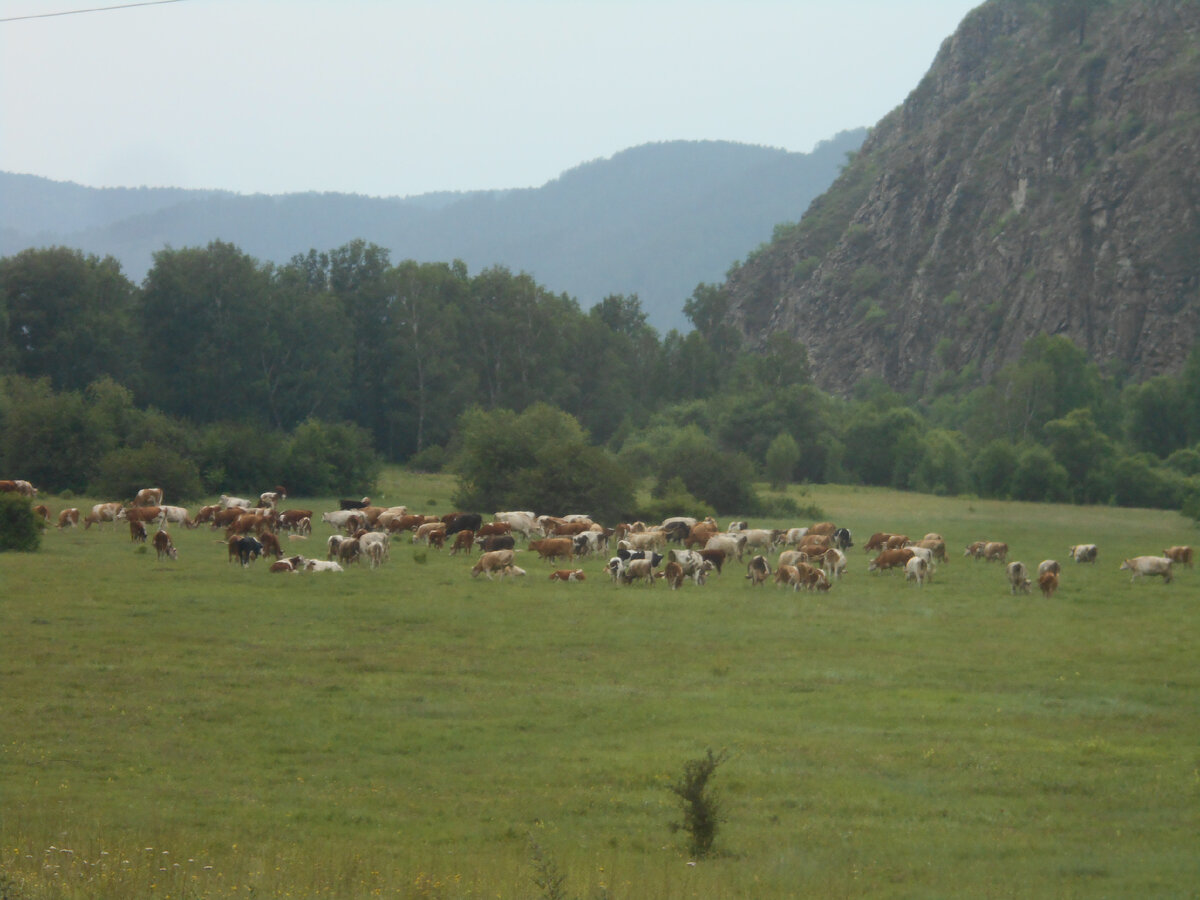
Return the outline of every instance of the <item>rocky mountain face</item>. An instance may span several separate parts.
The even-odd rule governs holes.
[[[795,227],[777,230],[776,240],[732,271],[722,290],[729,305],[728,320],[757,345],[775,331],[795,336],[807,346],[816,379],[828,389],[844,393],[863,376],[879,376],[893,386],[926,392],[985,377],[1016,357],[1025,341],[1040,332],[1067,335],[1106,370],[1139,380],[1180,369],[1200,331],[1200,3],[1195,0],[991,0],[970,13],[942,46],[928,74],[902,105],[878,123],[852,162]]]

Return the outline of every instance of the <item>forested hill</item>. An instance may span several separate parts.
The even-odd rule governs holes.
[[[166,189],[95,189],[0,172],[0,255],[11,255],[25,248],[61,245],[119,259],[127,275],[139,282],[151,266],[152,254],[166,246],[203,246],[216,239],[233,243],[257,259],[281,263],[311,248],[328,249],[359,238],[389,249],[393,259],[436,262],[462,259],[473,272],[497,264],[529,273],[548,289],[573,295],[586,307],[611,294],[637,294],[651,324],[662,330],[687,327],[682,305],[699,282],[720,281],[730,263],[770,238],[777,223],[797,221],[812,199],[832,184],[847,155],[862,143],[865,129],[840,134],[806,154],[726,142],[671,142],[645,145],[578,166],[539,188],[386,198],[341,194],[240,195],[227,192]]]
[[[980,383],[1019,357],[1027,340],[1041,332],[1069,337],[1106,371],[1139,380],[1180,371],[1200,327],[1200,8],[1195,0],[989,0],[966,17],[907,101],[877,124],[855,159],[795,228],[781,229],[774,243],[733,272],[711,304],[710,317],[736,327],[758,345],[779,331],[806,343],[818,382],[843,393],[865,376],[879,376],[893,387],[926,395]]]

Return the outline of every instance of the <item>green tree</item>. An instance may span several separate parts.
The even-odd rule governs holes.
[[[1087,408],[1072,410],[1065,417],[1045,423],[1044,430],[1047,442],[1056,462],[1066,470],[1072,494],[1077,502],[1105,502],[1112,490],[1105,475],[1114,453],[1112,442],[1097,427],[1091,410]]]
[[[0,354],[0,363],[7,363],[16,373],[33,378],[47,377],[56,390],[80,390],[94,380],[108,375],[122,381],[134,375],[139,356],[130,340],[135,286],[122,274],[120,263],[113,257],[100,258],[61,246],[44,249],[30,249],[0,260],[0,308],[6,312],[1,321],[8,352]]]
[[[1162,459],[1173,451],[1187,446],[1189,431],[1187,400],[1183,395],[1181,381],[1167,376],[1158,376],[1125,390],[1123,397],[1128,417],[1127,433],[1130,445],[1136,450],[1152,453]]]
[[[1017,470],[1020,454],[1017,447],[1005,440],[994,440],[985,445],[976,453],[971,465],[971,473],[977,492],[984,497],[1004,499],[1013,495],[1013,480]]]
[[[1014,499],[1031,501],[1050,502],[1066,501],[1069,497],[1068,475],[1065,469],[1056,462],[1048,449],[1039,445],[1030,445],[1021,452],[1012,478],[1012,495]]]
[[[782,432],[775,437],[767,448],[765,461],[767,478],[775,490],[781,490],[791,481],[800,458],[800,449],[795,439],[788,432]]]
[[[41,533],[29,499],[17,494],[5,493],[0,495],[0,552],[10,550],[25,552],[34,552],[40,547]]]

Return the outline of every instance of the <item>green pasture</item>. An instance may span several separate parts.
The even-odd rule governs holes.
[[[812,488],[803,499],[855,533],[848,575],[826,595],[750,587],[736,563],[703,587],[613,586],[591,558],[584,584],[549,583],[549,565],[518,554],[529,575],[506,583],[469,578],[469,560],[394,542],[389,564],[332,575],[269,575],[266,565],[232,566],[210,530],[173,531],[180,559],[165,563],[130,543],[126,527],[46,533],[40,553],[0,555],[0,897],[375,897],[1196,897],[1200,880],[1200,573],[1182,568],[1171,585],[1117,571],[1122,558],[1198,541],[1196,529],[1176,513],[952,499],[833,486]],[[671,784],[708,748],[729,753],[714,777],[725,817],[712,858],[690,861]],[[861,545],[874,530],[944,533],[953,556],[924,588],[869,573]],[[1063,561],[1062,587],[1054,599],[1010,595],[1001,567],[961,557],[967,542],[1007,540],[1011,559]],[[437,514],[450,510],[451,481],[389,471],[374,500]],[[1069,563],[1068,545],[1098,543],[1097,565]],[[316,523],[312,540],[290,545],[320,558],[328,527]],[[325,497],[285,503],[327,511],[337,503]],[[52,511],[94,501],[48,499]],[[561,875],[557,894],[534,882]]]

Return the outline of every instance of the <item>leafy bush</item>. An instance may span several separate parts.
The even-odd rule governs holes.
[[[279,465],[255,484],[269,486],[281,482],[294,496],[326,496],[338,494],[357,496],[370,493],[382,469],[382,461],[373,447],[370,433],[357,425],[342,423],[329,423],[310,418],[294,430],[290,440],[284,444]]]
[[[410,457],[406,464],[408,469],[416,472],[431,473],[440,472],[446,464],[447,454],[444,446],[434,445],[426,448]]]
[[[673,830],[684,830],[688,836],[688,850],[693,858],[698,859],[711,855],[718,831],[720,819],[720,803],[709,787],[709,782],[718,766],[727,759],[727,753],[714,754],[710,747],[705,756],[688,761],[685,765],[683,774],[679,780],[669,786],[670,791],[679,798],[683,816],[683,823],[673,825]]]
[[[200,496],[203,492],[199,470],[193,461],[185,458],[172,449],[149,443],[137,448],[125,448],[111,451],[100,460],[97,473],[89,489],[92,494],[99,496],[132,499],[141,488],[158,487],[163,489],[165,502],[179,504]]]
[[[702,519],[708,516],[716,516],[716,509],[698,499],[689,492],[680,478],[676,477],[665,482],[656,484],[649,502],[639,507],[636,512],[637,518],[650,522],[659,522],[671,516],[682,515]]]
[[[0,551],[9,550],[32,552],[39,548],[41,540],[41,533],[29,499],[14,493],[0,494]]]

